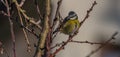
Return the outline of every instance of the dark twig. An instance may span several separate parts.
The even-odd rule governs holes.
[[[86,57],[90,57],[91,56],[97,52],[108,44],[110,43],[110,41],[114,40],[116,35],[119,33],[117,32],[115,32],[111,37],[111,38],[104,42],[106,43],[102,45],[95,50],[91,52],[91,53],[86,56]]]
[[[39,6],[37,0],[35,0],[36,9],[38,13],[39,17],[39,20],[43,19],[42,15],[41,14]]]
[[[55,33],[53,37],[52,38],[52,42],[54,40],[58,33],[57,31],[56,34]]]
[[[38,38],[40,37],[33,31],[26,27],[22,25],[21,24],[22,27],[32,34]]]

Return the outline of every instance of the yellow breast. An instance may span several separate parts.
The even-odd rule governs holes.
[[[73,29],[74,31],[76,24],[78,28],[80,26],[79,21],[80,20],[75,19],[77,20],[69,20],[65,23],[61,29],[61,32],[65,34],[70,35],[73,31]]]

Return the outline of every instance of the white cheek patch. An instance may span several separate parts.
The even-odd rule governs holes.
[[[77,16],[73,17],[71,17],[70,20],[73,20],[77,18]]]

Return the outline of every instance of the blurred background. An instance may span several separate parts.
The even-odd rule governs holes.
[[[97,2],[98,3],[94,8],[92,12],[91,11],[90,16],[85,22],[79,30],[79,32],[77,36],[75,36],[74,40],[81,41],[87,41],[85,40],[92,42],[103,42],[107,40],[111,37],[113,33],[117,31],[119,32],[120,30],[120,8],[119,3],[120,5],[120,0],[96,0]],[[82,21],[85,16],[87,11],[92,5],[92,4],[95,0],[63,0],[62,3],[60,10],[61,15],[64,19],[67,16],[69,11],[75,11],[77,14],[80,22],[81,21]],[[74,43],[69,43],[69,44],[65,46],[65,49],[59,52],[56,56],[57,57],[85,57],[92,51],[99,47],[99,45],[82,44]],[[34,53],[35,49],[34,47],[34,43],[36,43],[36,39],[33,35],[29,34],[29,39],[31,43],[32,48],[32,52],[30,53],[27,52],[27,46],[24,39],[25,39],[21,27],[16,25],[18,24],[14,24],[15,27],[14,28],[16,36],[16,47],[17,57],[32,57]],[[9,53],[7,54],[11,56],[9,57],[12,57],[13,52],[12,51],[12,43],[10,31],[9,27],[9,22],[6,16],[0,14],[0,40],[4,45],[5,50]],[[104,48],[98,52],[91,56],[94,57],[118,57],[120,53],[120,46],[119,48],[120,42],[120,33],[117,34],[119,35],[116,35],[116,39],[112,41]],[[26,0],[24,5],[23,9],[25,9],[28,15],[35,18],[39,18],[38,17],[36,14],[35,6],[32,4],[34,4],[33,0]],[[63,41],[67,40],[68,36],[61,33],[60,32],[54,40],[53,43],[54,46],[57,43],[61,43]],[[51,0],[52,11],[51,18],[54,18],[55,13],[57,5],[58,0]],[[0,3],[0,10],[5,9],[1,2]],[[4,55],[0,55],[0,57],[6,57],[6,54],[2,54]]]

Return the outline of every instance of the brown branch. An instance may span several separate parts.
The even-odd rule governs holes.
[[[68,42],[74,43],[76,43],[80,44],[78,43],[83,44],[85,44],[96,45],[94,44],[99,45],[103,45],[105,43],[100,43],[87,41],[78,41],[72,40]],[[64,44],[64,42],[60,43],[59,43],[52,47],[50,48],[53,49],[60,46]]]
[[[70,41],[72,40],[75,35],[71,36],[69,36],[68,40],[64,42],[62,46],[61,46],[57,49],[56,50],[56,51],[51,54],[50,57],[53,57],[65,47],[69,42]]]
[[[15,44],[15,37],[14,30],[13,23],[10,17],[11,16],[10,13],[10,8],[7,0],[5,0],[7,10],[7,14],[9,21],[10,25],[10,29],[12,38],[13,48],[13,57],[16,57],[16,50],[15,47],[16,49]]]
[[[55,49],[53,48],[59,47],[65,43],[63,42],[62,43],[58,43],[54,46],[53,46],[49,49]]]
[[[83,20],[83,21],[80,22],[80,26],[81,25],[86,21],[84,20],[88,19],[90,13],[93,9],[96,4],[97,6],[97,2],[95,0],[94,3],[93,3],[91,8],[88,10],[87,9],[87,13]]]
[[[87,41],[79,41],[71,40],[70,42],[74,43],[78,43],[83,44],[83,43],[92,45],[96,44],[99,45],[103,45],[105,43],[100,43]]]
[[[110,43],[110,41],[114,40],[116,35],[119,33],[117,32],[115,32],[111,37],[111,38],[104,42],[104,44],[99,47],[95,50],[91,52],[91,53],[86,56],[86,57],[90,57],[91,56],[97,52],[108,44]]]

